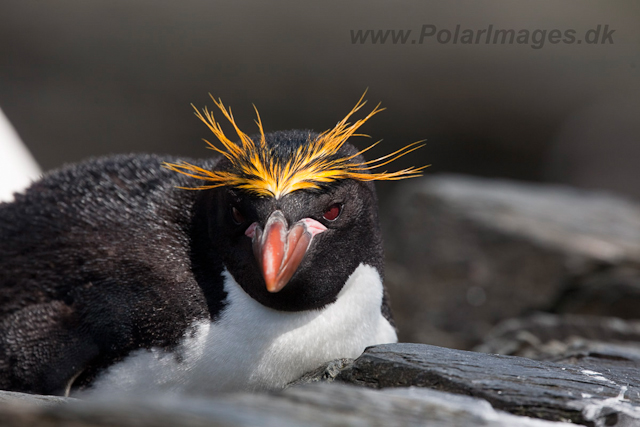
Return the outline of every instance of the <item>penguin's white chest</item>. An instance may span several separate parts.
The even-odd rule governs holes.
[[[96,381],[94,388],[95,393],[110,392],[163,390],[173,392],[201,393],[221,391],[252,390],[281,387],[326,362],[339,358],[354,358],[360,355],[367,346],[398,341],[395,330],[381,314],[383,291],[381,279],[375,268],[362,263],[350,276],[335,302],[320,310],[300,312],[281,312],[263,306],[246,294],[227,271],[223,273],[227,295],[226,306],[216,322],[199,322],[174,354],[158,349],[138,351],[111,368]]]

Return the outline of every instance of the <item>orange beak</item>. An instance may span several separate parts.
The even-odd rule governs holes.
[[[315,220],[307,218],[297,222],[289,230],[285,217],[279,209],[272,213],[268,219],[263,232],[256,222],[248,228],[245,234],[252,238],[253,251],[261,270],[268,291],[274,293],[278,292],[283,289],[297,270],[307,251],[314,236],[326,230],[324,226]]]

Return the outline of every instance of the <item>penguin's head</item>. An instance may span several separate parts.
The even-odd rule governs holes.
[[[202,206],[206,211],[208,238],[219,254],[225,267],[247,294],[265,306],[282,311],[297,311],[317,309],[334,302],[351,273],[362,263],[370,265],[382,272],[383,254],[373,180],[393,180],[418,176],[424,167],[410,168],[395,172],[373,173],[371,169],[386,164],[419,147],[417,143],[411,144],[396,152],[373,161],[366,162],[361,154],[369,148],[359,151],[347,141],[366,120],[381,110],[378,106],[363,119],[350,124],[347,119],[364,105],[362,97],[352,111],[333,129],[320,134],[299,130],[264,133],[258,116],[260,134],[251,137],[239,131],[230,112],[219,101],[213,100],[234,127],[240,138],[238,144],[228,140],[208,109],[196,113],[208,126],[224,146],[224,151],[209,142],[210,147],[222,154],[223,158],[212,172],[188,163],[164,165],[170,169],[212,183],[196,189],[206,190],[201,194]]]

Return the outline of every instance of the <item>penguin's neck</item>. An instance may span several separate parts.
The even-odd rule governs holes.
[[[282,312],[265,307],[250,297],[226,270],[222,273],[227,296],[225,307],[215,321],[200,322],[194,325],[194,330],[186,336],[175,354],[156,349],[138,351],[110,369],[96,382],[95,390],[124,389],[135,391],[154,389],[181,392],[203,393],[207,392],[280,388],[326,362],[340,358],[354,358],[360,355],[367,346],[397,341],[395,330],[381,314],[383,287],[378,270],[368,265],[361,263],[348,279],[335,302],[318,310],[298,312]]]

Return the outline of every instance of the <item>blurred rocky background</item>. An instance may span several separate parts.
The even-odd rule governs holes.
[[[576,189],[572,187],[546,184],[526,184],[513,181],[444,174],[403,183],[387,208],[385,225],[387,268],[386,274],[394,304],[402,309],[394,310],[403,341],[435,343],[449,347],[470,348],[478,344],[495,324],[504,319],[530,315],[537,311],[550,313],[637,319],[640,315],[640,203],[606,193]]]

